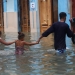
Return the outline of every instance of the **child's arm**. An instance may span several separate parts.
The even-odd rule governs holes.
[[[33,43],[29,43],[24,41],[24,45],[31,45],[29,46],[34,45],[39,43],[37,42]]]
[[[15,43],[15,41],[11,42],[7,42],[1,39],[0,38],[0,42],[5,45],[10,45],[14,43]]]

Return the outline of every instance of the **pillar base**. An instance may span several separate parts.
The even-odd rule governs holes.
[[[4,12],[4,32],[18,32],[18,19],[17,12]]]

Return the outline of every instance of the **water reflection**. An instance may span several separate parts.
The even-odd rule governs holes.
[[[9,46],[7,46],[0,44],[0,48],[1,46],[3,50],[0,51],[0,75],[75,75],[75,58],[74,60],[75,56],[75,51],[73,49],[74,46],[73,45],[72,47],[71,40],[67,39],[67,45],[69,48],[73,48],[68,50],[67,49],[67,53],[60,56],[56,55],[55,54],[55,50],[53,50],[53,35],[48,36],[47,38],[43,38],[40,43],[40,44],[32,46],[30,47],[26,46],[24,46],[30,49],[30,51],[24,51],[26,52],[22,55],[16,55],[14,54],[15,50],[15,44],[13,44]],[[25,33],[26,37],[25,36],[25,40],[29,42],[33,42],[37,40],[39,38],[40,34],[36,33],[31,34],[27,33]],[[6,33],[9,34],[4,36],[4,37],[6,41],[11,41],[17,39],[17,33]]]

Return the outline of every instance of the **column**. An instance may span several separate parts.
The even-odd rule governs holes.
[[[4,32],[18,32],[18,13],[17,4],[17,0],[3,0],[4,14]]]
[[[37,41],[40,36],[40,30],[39,17],[39,0],[30,0],[30,28],[31,38],[31,42],[33,42]],[[31,48],[39,48],[40,47],[38,43],[37,45],[32,46]]]
[[[37,0],[30,0],[30,30],[31,34],[33,32],[40,32],[40,28],[39,17],[39,1]]]

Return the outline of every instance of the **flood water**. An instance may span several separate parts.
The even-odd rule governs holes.
[[[53,47],[53,35],[48,36],[47,38],[43,38],[39,44],[32,46],[24,46],[30,50],[26,51],[25,52],[23,55],[15,55],[15,44],[13,44],[9,46],[7,46],[0,44],[0,75],[75,75],[75,52],[74,48],[75,48],[70,39],[67,38],[67,49],[66,54],[61,55],[57,55],[56,56],[55,51]],[[29,42],[33,42],[37,41],[38,37],[39,39],[40,34],[34,33],[30,34],[28,33],[24,33],[26,34],[25,41]],[[17,33],[8,33],[4,35],[3,34],[3,38],[7,41],[12,41],[16,39],[17,39]]]

